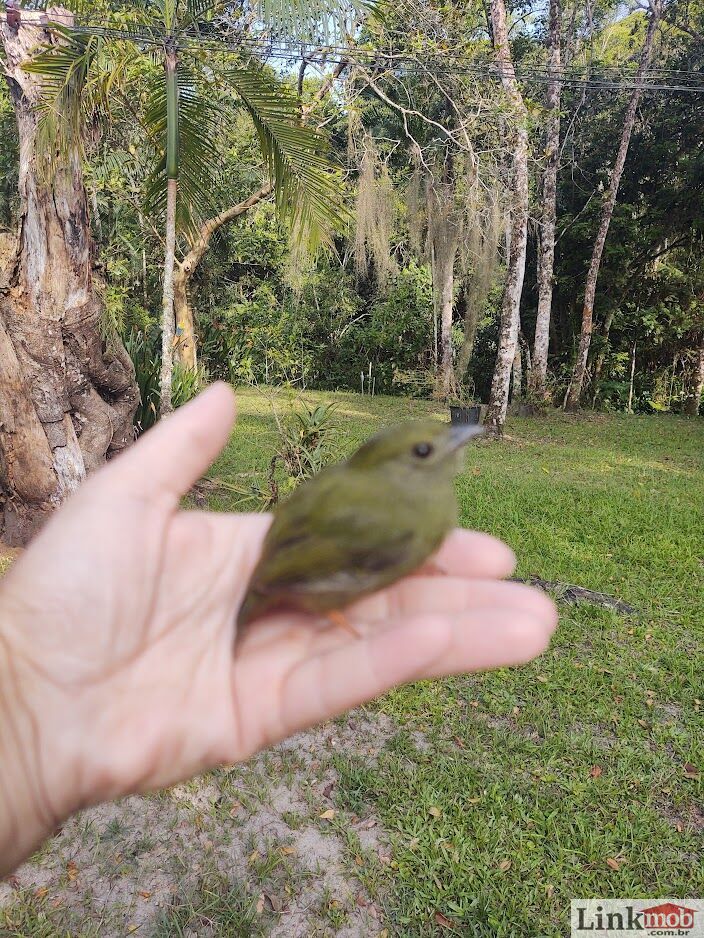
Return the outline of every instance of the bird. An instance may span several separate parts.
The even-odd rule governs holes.
[[[386,429],[371,438],[345,461],[328,467],[298,487],[287,500],[277,507],[237,617],[238,635],[262,616],[285,609],[319,615],[357,634],[342,612],[353,601],[382,589],[421,566],[437,550],[458,519],[453,480],[459,468],[459,456],[466,442],[483,432],[481,426],[468,424],[451,425],[431,420],[411,421]]]

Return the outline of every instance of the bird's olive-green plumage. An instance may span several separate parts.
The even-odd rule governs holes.
[[[481,430],[476,427],[447,425],[432,421],[407,423],[383,432],[369,440],[346,461],[326,469],[297,489],[277,510],[237,619],[240,627],[267,613],[284,607],[317,614],[340,609],[357,598],[379,590],[419,567],[439,546],[456,521],[456,502],[453,483],[459,449]]]

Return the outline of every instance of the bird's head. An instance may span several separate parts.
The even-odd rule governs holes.
[[[441,471],[453,474],[457,468],[456,454],[468,441],[484,432],[480,426],[467,424],[451,425],[429,420],[409,422],[384,430],[367,441],[347,462],[354,469],[375,469],[386,465],[393,466],[400,471],[409,471],[425,474]]]

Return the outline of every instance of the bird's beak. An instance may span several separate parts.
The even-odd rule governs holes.
[[[467,444],[473,438],[483,434],[485,429],[481,426],[476,424],[457,424],[450,427],[449,432],[450,445],[452,450],[456,450]]]

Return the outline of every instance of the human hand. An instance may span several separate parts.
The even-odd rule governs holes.
[[[301,729],[330,718],[405,681],[521,663],[542,653],[556,624],[555,606],[536,589],[500,580],[513,571],[514,557],[506,545],[487,535],[458,530],[449,536],[430,568],[354,605],[345,614],[363,635],[361,640],[312,617],[294,613],[271,615],[247,630],[234,649],[235,619],[270,519],[263,514],[232,515],[180,510],[179,499],[204,472],[227,441],[234,417],[234,398],[228,387],[218,384],[160,424],[83,484],[79,492],[60,510],[0,584],[0,868],[10,869],[63,819],[83,806],[129,793],[163,787],[217,765],[239,761]]]

